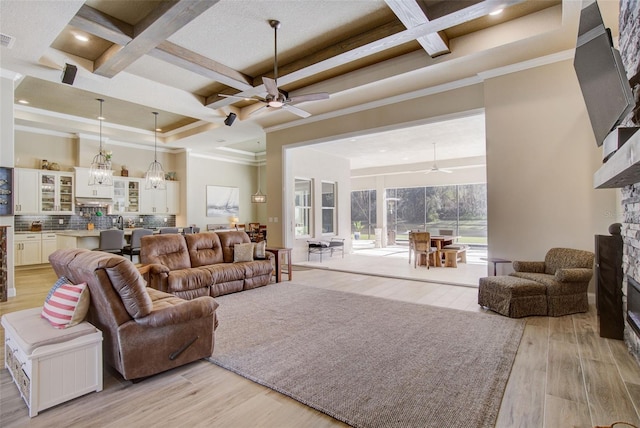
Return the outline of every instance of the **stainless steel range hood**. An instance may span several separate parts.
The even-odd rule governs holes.
[[[106,207],[113,204],[113,200],[108,198],[94,198],[80,197],[76,197],[75,201],[75,205],[81,207]]]

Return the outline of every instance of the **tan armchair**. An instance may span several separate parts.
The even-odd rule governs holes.
[[[587,311],[588,307],[587,289],[593,275],[594,253],[588,251],[565,248],[552,248],[547,253],[544,261],[513,261],[514,272],[509,275],[530,280],[546,285],[547,291],[548,316],[558,316]]]
[[[87,320],[102,331],[104,361],[115,369],[126,379],[139,379],[159,373],[211,355],[214,347],[214,333],[217,323],[215,311],[218,305],[212,297],[202,297],[187,301],[170,294],[146,287],[145,281],[131,261],[123,257],[102,252],[79,249],[56,250],[48,259],[58,276],[64,276],[74,283],[87,282],[90,293],[90,306]]]

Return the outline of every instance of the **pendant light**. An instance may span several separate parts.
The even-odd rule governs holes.
[[[99,152],[93,159],[90,167],[88,184],[92,186],[112,186],[113,182],[111,166],[111,161],[103,149],[102,144],[102,123],[104,119],[102,112],[102,108],[104,99],[96,99],[100,102],[99,129]]]
[[[260,172],[260,163],[258,166],[258,191],[254,194],[251,195],[251,202],[254,203],[266,203],[267,199],[266,195],[262,194],[261,191],[260,185],[261,179]]]
[[[161,164],[157,160],[157,120],[158,112],[152,112],[155,116],[154,139],[154,161],[150,164],[145,176],[146,180],[145,189],[151,189],[162,190],[166,189],[165,177],[165,173]]]

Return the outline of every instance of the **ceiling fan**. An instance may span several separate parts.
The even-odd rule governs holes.
[[[329,94],[325,92],[321,93],[304,94],[290,97],[287,91],[280,89],[277,84],[278,72],[277,49],[277,31],[281,24],[279,20],[268,20],[269,24],[274,30],[274,78],[261,77],[267,91],[267,95],[263,98],[259,97],[253,97],[250,99],[255,99],[265,104],[258,109],[254,110],[251,115],[265,108],[279,109],[280,108],[287,110],[303,118],[310,117],[310,113],[293,105],[300,102],[322,100],[329,98]],[[247,98],[235,95],[218,94],[222,97],[247,99]]]
[[[453,172],[453,171],[446,169],[442,169],[437,166],[436,159],[436,144],[434,141],[433,145],[434,155],[434,161],[431,169],[428,170],[424,173],[427,174],[434,172],[451,173]]]

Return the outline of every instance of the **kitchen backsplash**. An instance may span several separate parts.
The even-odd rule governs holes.
[[[100,216],[96,215],[98,211],[102,212],[104,209],[82,207],[82,215],[16,215],[14,219],[15,231],[30,231],[33,222],[41,222],[43,231],[74,230],[86,230],[89,223],[93,223],[95,229],[108,229],[115,226],[114,221],[118,218],[119,214],[111,215],[104,214]],[[175,215],[130,215],[124,214],[123,217],[125,227],[143,227],[148,228],[171,227],[176,227],[176,222]]]

